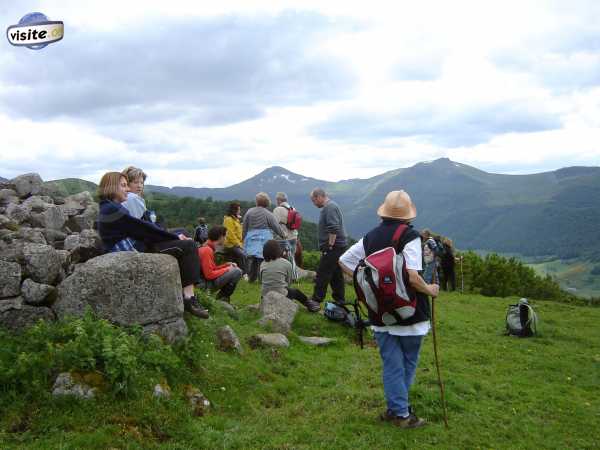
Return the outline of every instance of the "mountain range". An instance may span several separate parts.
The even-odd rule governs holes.
[[[225,188],[168,187],[147,185],[145,190],[167,194],[219,200],[253,200],[256,193],[264,190],[274,199],[276,191],[286,192],[292,204],[310,221],[318,221],[319,210],[313,206],[309,198],[310,191],[317,186],[324,188],[343,210],[348,231],[351,236],[358,238],[379,222],[375,212],[389,191],[403,189],[411,195],[419,213],[413,224],[420,229],[426,227],[453,239],[457,248],[484,250],[532,256],[584,257],[600,262],[600,167],[570,167],[542,173],[523,175],[512,175],[489,173],[470,166],[443,158],[433,161],[419,163],[411,167],[392,170],[367,179],[354,179],[330,182],[296,174],[282,167],[271,167],[248,179]],[[94,184],[83,180],[67,179],[51,182],[69,191],[94,189]]]
[[[510,175],[489,173],[470,166],[443,158],[434,161],[419,163],[411,167],[392,170],[367,179],[353,179],[336,182],[324,181],[294,173],[282,167],[271,167],[251,178],[226,188],[204,188],[147,186],[148,190],[179,196],[210,197],[220,200],[252,200],[256,192],[265,191],[273,197],[277,191],[286,192],[292,204],[312,221],[317,221],[319,211],[310,203],[309,192],[316,186],[324,188],[343,210],[349,234],[359,238],[379,221],[375,213],[388,191],[403,189],[410,194],[419,212],[414,224],[418,228],[426,227],[452,238],[457,248],[486,250],[533,256],[551,255],[563,257],[592,256],[600,252],[600,167],[570,167],[548,172],[525,175]]]

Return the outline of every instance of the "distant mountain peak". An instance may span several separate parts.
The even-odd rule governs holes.
[[[266,169],[245,182],[253,182],[258,183],[261,185],[266,184],[266,185],[282,183],[288,183],[293,184],[305,182],[310,180],[314,180],[313,178],[307,177],[293,172],[281,166],[273,166]]]

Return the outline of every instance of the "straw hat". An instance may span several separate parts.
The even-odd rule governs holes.
[[[416,217],[416,208],[408,194],[403,190],[398,191],[393,191],[388,193],[383,204],[378,208],[377,213],[380,217],[396,219],[411,220]]]

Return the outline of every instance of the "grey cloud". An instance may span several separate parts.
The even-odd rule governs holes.
[[[0,108],[7,112],[40,120],[62,116],[89,119],[97,123],[152,122],[177,118],[196,126],[218,125],[261,117],[268,106],[309,104],[318,101],[342,98],[350,94],[355,82],[353,74],[340,62],[314,51],[321,37],[340,25],[332,25],[324,17],[314,14],[284,13],[278,16],[252,17],[228,17],[177,21],[172,19],[109,33],[88,33],[66,23],[65,39],[38,52],[12,47],[9,63],[0,68],[0,81],[8,88],[0,96]]]
[[[600,32],[597,27],[597,21],[593,21],[593,26],[586,26],[580,23],[531,38],[519,48],[507,48],[494,51],[491,56],[492,62],[501,69],[533,75],[544,85],[555,91],[561,92],[582,89],[600,85]],[[596,4],[596,17],[600,18],[600,10]]]
[[[344,113],[316,126],[311,130],[312,134],[320,138],[345,140],[361,143],[382,139],[412,137],[422,138],[441,146],[450,148],[454,147],[475,145],[490,140],[493,136],[506,133],[520,133],[541,131],[559,128],[561,124],[559,117],[546,112],[533,110],[527,104],[499,104],[476,109],[466,110],[459,113],[446,113],[429,108],[405,112],[392,115],[381,115],[359,112]]]

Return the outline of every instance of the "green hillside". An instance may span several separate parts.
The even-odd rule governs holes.
[[[57,180],[49,181],[45,183],[46,186],[54,188],[59,192],[66,196],[79,193],[84,191],[88,191],[93,195],[95,195],[98,186],[94,183],[85,180],[74,178],[66,178]]]
[[[220,189],[177,187],[171,189],[158,186],[148,186],[148,190],[156,190],[173,194],[224,200],[231,198],[251,200],[258,191],[265,191],[273,196],[278,191],[287,192],[291,202],[307,218],[316,221],[320,211],[310,203],[309,193],[314,187],[321,186],[328,191],[344,212],[349,233],[357,239],[377,223],[376,210],[390,190],[404,189],[410,193],[417,206],[418,214],[415,225],[420,228],[427,227],[452,238],[459,249],[477,249],[530,256],[553,256],[561,258],[583,257],[592,259],[600,258],[600,204],[600,167],[569,167],[550,172],[526,175],[510,175],[490,173],[444,158],[437,160],[391,171],[366,179],[355,179],[332,182],[315,179],[291,172],[281,167],[272,167],[242,182]]]
[[[375,419],[384,408],[379,355],[370,336],[364,351],[357,347],[353,331],[300,310],[290,336],[291,348],[280,350],[252,350],[245,340],[260,329],[255,325],[257,314],[243,307],[258,301],[258,286],[243,282],[232,300],[240,312],[238,321],[210,302],[212,319],[205,321],[188,318],[191,334],[187,342],[171,351],[161,347],[130,354],[125,361],[141,361],[132,379],[137,387],[127,395],[105,391],[94,401],[54,400],[48,393],[54,377],[45,375],[43,355],[48,355],[59,332],[40,329],[21,339],[0,334],[0,378],[21,369],[19,394],[13,385],[0,385],[0,447],[14,449],[105,449],[109,448],[150,449],[226,448],[231,449],[478,449],[596,449],[600,440],[598,421],[600,414],[600,342],[597,338],[600,309],[540,301],[533,302],[541,321],[541,336],[529,340],[503,336],[506,305],[517,300],[444,293],[436,303],[438,342],[448,405],[450,430],[444,430],[430,336],[425,341],[412,395],[415,411],[431,422],[425,429],[399,430]],[[246,353],[240,356],[215,350],[215,331],[228,323],[241,338]],[[198,387],[212,403],[212,410],[202,418],[193,416],[182,394],[188,384]],[[323,348],[308,347],[299,341],[299,335],[317,335],[337,338],[335,345]],[[172,400],[152,399],[152,386],[161,379],[173,388]],[[100,329],[91,324],[80,329],[79,347],[64,347],[73,352],[86,350],[85,329]],[[24,347],[26,342],[39,342],[39,346]],[[308,293],[311,286],[302,283],[301,288]]]
[[[563,288],[580,296],[600,298],[600,263],[597,262],[593,263],[588,260],[577,259],[563,260],[556,259],[556,260],[527,264],[531,267],[539,274],[552,276]]]

